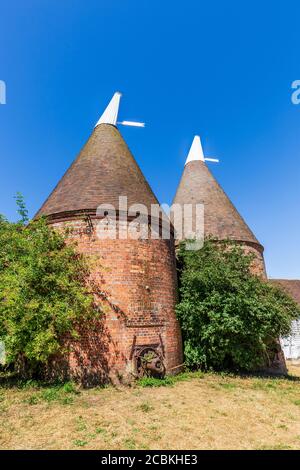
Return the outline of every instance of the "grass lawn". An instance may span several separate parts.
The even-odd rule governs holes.
[[[100,388],[88,390],[77,389],[72,383],[59,386],[43,387],[35,383],[12,385],[0,377],[0,420],[1,424],[0,449],[273,449],[300,449],[300,366],[291,366],[289,368],[290,375],[288,379],[276,379],[215,374],[183,374],[175,379],[166,380],[161,387],[154,381],[145,381],[131,388]]]

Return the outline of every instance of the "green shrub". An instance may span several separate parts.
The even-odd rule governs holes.
[[[175,382],[174,377],[170,376],[163,378],[148,377],[144,377],[139,380],[138,383],[141,387],[145,388],[149,387],[153,387],[172,386]]]
[[[25,364],[32,368],[47,361],[50,355],[54,354],[61,350],[61,339],[66,333],[74,337],[78,337],[78,330],[76,326],[84,319],[88,320],[94,318],[93,299],[86,288],[86,279],[88,275],[88,270],[83,257],[76,252],[75,246],[65,243],[67,234],[52,229],[43,218],[25,225],[28,217],[22,198],[18,195],[19,212],[21,216],[21,222],[11,223],[0,215],[0,341],[5,344],[6,364]]]
[[[163,378],[147,377],[140,378],[138,382],[138,385],[144,388],[150,387],[154,388],[157,387],[161,387],[172,386],[176,383],[188,380],[195,378],[203,378],[204,374],[199,371],[195,372],[187,371],[171,376],[167,376]]]
[[[246,255],[241,247],[228,241],[223,243],[207,238],[202,249],[195,251],[185,250],[184,242],[179,250],[180,274],[180,300],[177,306],[177,313],[183,333],[185,360],[188,367],[220,370],[226,368],[251,370],[266,364],[268,357],[275,345],[276,339],[289,333],[292,319],[300,316],[299,306],[283,291],[251,273],[251,265],[254,259],[252,255]]]

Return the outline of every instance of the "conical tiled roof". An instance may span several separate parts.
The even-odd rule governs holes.
[[[100,204],[111,204],[118,208],[119,196],[128,196],[128,206],[136,203],[143,204],[150,210],[151,204],[156,204],[157,200],[120,133],[114,125],[108,124],[99,124],[95,128],[87,142],[76,159],[55,188],[41,208],[36,216],[51,215],[69,211],[88,210],[96,210]]]
[[[227,196],[215,179],[208,168],[204,160],[197,159],[191,160],[186,163],[183,174],[174,199],[173,203],[182,204],[204,204],[204,236],[212,236],[221,240],[228,239],[259,244],[256,238]]]

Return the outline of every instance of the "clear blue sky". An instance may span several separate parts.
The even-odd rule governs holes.
[[[300,106],[291,104],[291,83],[300,77],[300,3],[295,1],[282,2],[264,1],[135,0],[18,0],[7,0],[0,5],[0,80],[5,80],[7,87],[7,105],[0,105],[0,154],[1,164],[0,211],[13,221],[16,216],[13,196],[18,191],[23,192],[32,217],[79,151],[114,91],[119,90],[123,93],[120,118],[147,121],[146,129],[122,128],[122,133],[160,201],[170,203],[180,178],[186,156],[194,134],[200,133],[206,155],[220,158],[220,164],[210,164],[210,168],[266,249],[265,253],[268,272],[271,277],[300,278]]]

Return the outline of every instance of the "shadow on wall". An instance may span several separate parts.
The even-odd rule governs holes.
[[[74,380],[86,388],[101,384],[109,383],[109,370],[108,357],[110,353],[110,349],[111,337],[108,330],[105,326],[103,319],[97,320],[87,322],[83,327],[78,327],[78,333],[79,337],[75,339],[70,336],[66,336],[62,343],[62,351],[50,359],[43,376],[47,380],[53,381],[58,380],[64,381],[69,380]]]

